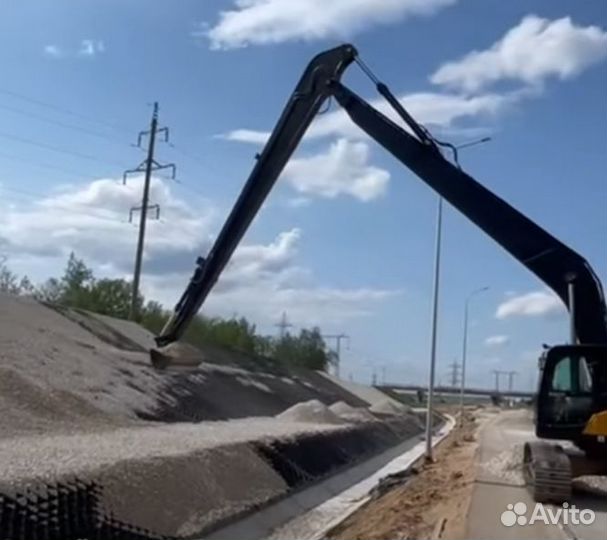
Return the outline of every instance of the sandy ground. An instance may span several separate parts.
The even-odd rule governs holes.
[[[427,538],[435,537],[455,539],[464,537],[466,514],[474,483],[474,461],[477,448],[476,435],[478,424],[470,413],[463,427],[457,427],[435,450],[434,463],[420,463],[415,467],[412,476],[394,480],[394,486],[378,490],[377,494],[370,502],[331,531],[328,538],[344,540]]]

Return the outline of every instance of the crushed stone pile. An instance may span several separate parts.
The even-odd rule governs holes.
[[[389,399],[385,399],[376,403],[372,405],[369,409],[372,413],[388,415],[397,415],[412,414],[411,408],[403,404],[398,403],[393,400]]]
[[[353,407],[342,401],[338,401],[330,406],[329,409],[338,416],[343,419],[350,422],[356,422],[377,421],[376,417],[366,408],[362,407]]]
[[[318,400],[313,399],[306,402],[298,403],[289,408],[276,416],[276,418],[282,421],[333,424],[343,424],[344,420],[341,418],[325,405]]]

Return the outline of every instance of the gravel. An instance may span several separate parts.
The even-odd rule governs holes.
[[[278,420],[290,422],[298,422],[328,424],[343,424],[344,420],[342,419],[325,405],[316,399],[305,402],[296,404],[276,416]]]
[[[247,418],[227,421],[157,425],[116,429],[112,432],[76,434],[61,436],[24,437],[0,440],[0,462],[2,466],[2,477],[0,482],[9,482],[28,478],[49,479],[94,469],[127,460],[141,460],[153,458],[183,455],[204,449],[262,439],[274,439],[297,436],[298,434],[338,429],[338,426],[314,425],[304,422],[278,420],[271,418]]]
[[[332,382],[338,385],[348,392],[356,396],[371,406],[383,402],[387,400],[399,406],[400,403],[375,387],[361,384],[351,381],[346,381],[327,373],[318,371],[318,373]]]
[[[360,407],[353,407],[342,401],[338,401],[330,406],[329,409],[338,416],[343,419],[350,422],[354,422],[377,421],[376,417],[366,408]]]
[[[574,489],[604,498],[607,497],[607,476],[595,475],[585,475],[573,479],[572,484]]]
[[[400,415],[411,412],[411,409],[403,404],[399,403],[394,400],[390,399],[384,399],[373,404],[369,409],[373,413],[391,415]]]
[[[32,299],[0,294],[0,322],[2,353],[0,357],[0,403],[2,410],[13,412],[0,415],[0,438],[22,435],[27,432],[78,430],[95,429],[104,423],[126,425],[138,421],[136,411],[153,411],[157,397],[166,381],[149,366],[148,353],[120,350],[102,341],[73,321]]]
[[[523,453],[524,443],[518,443],[504,450],[489,460],[480,464],[481,472],[484,476],[493,479],[498,479],[505,483],[515,486],[525,486],[525,481],[523,471]]]

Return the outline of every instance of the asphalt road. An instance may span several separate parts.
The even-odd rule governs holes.
[[[477,466],[477,478],[469,510],[466,538],[483,540],[500,539],[514,539],[518,540],[537,539],[566,539],[607,540],[607,500],[590,497],[574,496],[572,503],[579,509],[592,509],[597,517],[592,525],[552,524],[545,524],[540,521],[531,524],[506,526],[502,524],[501,517],[503,512],[509,509],[508,506],[523,502],[527,511],[523,515],[529,520],[536,506],[524,484],[519,465],[521,457],[520,452],[524,442],[534,438],[531,416],[526,410],[503,411],[488,421],[480,432],[479,458]],[[546,510],[556,511],[559,507],[544,505]],[[519,504],[515,509],[523,510],[523,506]]]

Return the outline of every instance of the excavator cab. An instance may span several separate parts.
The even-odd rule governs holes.
[[[600,345],[567,345],[552,347],[545,352],[540,360],[541,375],[538,394],[536,414],[536,435],[541,438],[571,440],[577,443],[584,443],[586,426],[593,415],[607,410],[607,387],[606,372],[607,347]]]

